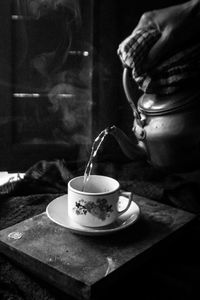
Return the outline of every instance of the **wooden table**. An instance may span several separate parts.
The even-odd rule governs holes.
[[[21,266],[60,290],[77,299],[94,299],[98,298],[99,292],[109,288],[109,284],[115,282],[116,278],[125,277],[131,270],[135,270],[151,256],[148,255],[153,255],[162,244],[168,242],[181,233],[191,222],[195,220],[195,215],[139,196],[135,196],[134,200],[139,206],[141,210],[141,216],[138,222],[123,230],[116,234],[96,237],[78,235],[69,231],[69,230],[54,223],[48,218],[45,212],[41,214],[10,227],[0,231],[0,252],[16,262]],[[9,238],[9,234],[13,232],[17,232],[23,235],[18,239]]]

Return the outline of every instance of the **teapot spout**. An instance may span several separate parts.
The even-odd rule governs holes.
[[[119,145],[122,151],[129,159],[134,160],[140,158],[144,158],[146,155],[144,149],[143,149],[139,147],[137,139],[131,139],[119,128],[115,126],[113,126],[109,128],[109,134],[110,134],[115,138]]]

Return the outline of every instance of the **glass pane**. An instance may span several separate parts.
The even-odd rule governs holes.
[[[13,101],[12,110],[14,123],[13,124],[13,142],[23,144],[64,144],[68,147],[78,144],[88,144],[91,140],[91,127],[92,91],[91,87],[92,75],[92,0],[12,0],[12,85]]]

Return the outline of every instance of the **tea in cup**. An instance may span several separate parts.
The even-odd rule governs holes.
[[[87,182],[84,187],[84,176],[75,177],[68,182],[68,215],[72,220],[81,225],[91,227],[99,227],[108,225],[112,223],[122,214],[126,212],[129,208],[131,204],[131,197],[127,199],[126,207],[119,211],[120,205],[119,206],[121,192],[120,191],[120,185],[118,181],[110,177],[99,175],[90,175]]]

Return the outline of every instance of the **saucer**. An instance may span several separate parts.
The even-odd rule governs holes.
[[[104,235],[113,233],[124,229],[128,227],[137,221],[140,214],[140,210],[137,204],[132,201],[130,206],[128,210],[117,218],[113,223],[106,226],[100,227],[88,227],[80,225],[72,220],[67,213],[67,207],[68,195],[64,195],[57,198],[50,202],[46,209],[46,213],[50,220],[57,224],[66,228],[75,233],[86,235]],[[127,201],[127,197],[123,196],[120,196],[120,202]]]

